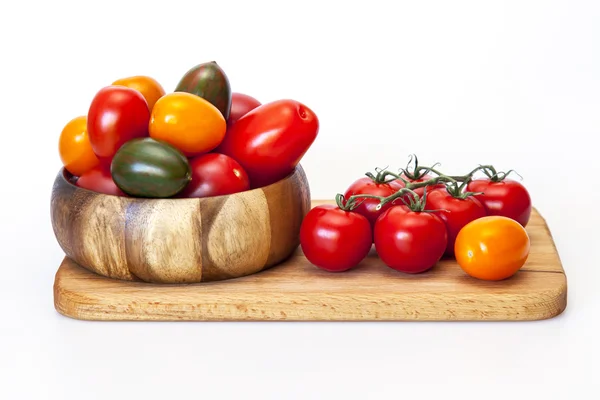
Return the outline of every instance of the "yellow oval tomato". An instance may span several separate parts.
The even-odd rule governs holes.
[[[157,101],[152,112],[149,125],[149,134],[153,139],[165,141],[179,149],[188,157],[197,155],[211,151],[221,143],[226,133],[226,122],[220,111],[213,105],[203,98],[186,92],[174,92],[166,95]]]
[[[455,243],[455,257],[460,267],[468,274],[473,277],[484,280],[500,280],[508,278],[515,274],[524,264],[528,258],[530,247],[530,240],[525,228],[513,219],[499,216],[487,216],[475,220],[466,225],[460,230]]]
[[[92,148],[87,131],[87,116],[79,116],[68,122],[64,127],[59,138],[59,155],[64,167],[72,174],[78,177],[97,166],[99,161]]]
[[[152,111],[155,104],[161,97],[165,95],[165,91],[161,85],[153,78],[146,76],[133,76],[120,79],[113,82],[112,85],[129,87],[140,92],[147,102],[149,110]]]

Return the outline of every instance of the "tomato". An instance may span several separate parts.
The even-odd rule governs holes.
[[[248,173],[252,188],[265,186],[280,180],[291,174],[303,156],[315,140],[319,129],[319,120],[313,111],[303,104],[293,100],[279,100],[270,103],[264,104],[252,110],[233,124],[216,152],[228,155],[237,160]]]
[[[496,216],[487,216],[468,223],[459,233],[455,243],[455,256],[460,267],[469,275],[478,279],[495,281],[509,278],[517,272],[525,263],[528,257],[530,248],[530,240],[524,227],[516,221],[508,217]]]
[[[158,99],[165,95],[165,89],[154,79],[147,76],[132,76],[120,79],[119,79],[112,83],[112,85],[129,87],[130,88],[139,91],[145,99],[149,109],[151,112],[155,104]]]
[[[190,158],[211,151],[221,143],[226,132],[226,122],[222,114],[213,104],[201,97],[185,92],[174,92],[164,96],[157,101],[151,115],[149,127],[149,134],[153,139],[165,141],[177,148]]]
[[[526,226],[530,218],[532,209],[532,204],[530,196],[526,188],[520,183],[516,181],[507,179],[498,182],[494,182],[487,178],[472,180],[467,186],[467,190],[471,192],[482,192],[483,194],[475,196],[484,206],[488,215],[502,216],[514,219],[524,227]]]
[[[114,181],[109,170],[104,167],[98,166],[83,174],[76,180],[76,185],[82,188],[96,192],[110,195],[123,196],[127,196],[121,189],[120,190]]]
[[[87,116],[79,116],[69,121],[64,127],[59,138],[59,155],[65,169],[75,176],[79,176],[98,165],[99,161],[92,148],[87,131]]]
[[[376,251],[383,262],[389,267],[395,270],[407,273],[422,273],[434,267],[444,254],[447,244],[447,232],[445,224],[437,215],[427,212],[413,212],[407,206],[398,205],[390,208],[381,215],[376,222],[374,230],[374,240]]]
[[[445,189],[436,189],[427,194],[426,205],[426,210],[441,210],[436,212],[436,215],[440,217],[446,226],[448,235],[447,245],[445,255],[452,256],[454,252],[454,246],[456,238],[459,232],[465,225],[474,220],[486,216],[486,211],[482,204],[475,198],[471,196],[464,199],[454,197]]]
[[[383,197],[387,197],[396,192],[389,184],[383,183],[378,183],[371,178],[366,176],[357,180],[350,185],[344,194],[346,199],[353,195],[364,194],[374,195]],[[352,210],[366,217],[369,221],[372,227],[374,227],[375,222],[380,215],[386,210],[392,206],[391,202],[384,205],[380,210],[375,210],[380,201],[376,199],[363,198],[365,199],[358,199],[359,205]]]
[[[136,90],[121,86],[108,86],[101,89],[95,96],[91,103],[87,117],[87,128],[90,141],[94,152],[104,166],[109,166],[113,156],[122,145],[133,138],[148,136],[148,124],[150,115],[147,103],[143,96]]]
[[[327,204],[315,207],[307,213],[302,223],[300,231],[300,244],[306,258],[318,268],[331,272],[339,272],[346,271],[358,265],[368,254],[372,245],[372,235],[370,223],[363,215],[349,211],[345,211],[336,206]]]
[[[248,175],[239,164],[239,163],[230,157],[222,154],[214,153],[209,153],[197,157],[190,160],[192,172],[192,180],[187,186],[177,197],[202,197],[217,196],[231,194],[248,190],[250,186]]]
[[[416,179],[412,179],[408,178],[404,173],[400,176],[411,183],[421,183],[432,179],[436,176],[426,174]],[[428,193],[436,189],[441,189],[445,188],[444,183],[439,183],[432,185],[426,186]],[[426,187],[414,188],[413,191],[421,197],[423,196]],[[404,187],[403,181],[396,180],[392,183],[398,187]]]
[[[236,93],[232,93],[231,106],[230,113],[227,122],[228,125],[232,125],[234,123],[240,118],[246,114],[250,111],[256,108],[262,104],[259,101],[253,97],[240,93]]]

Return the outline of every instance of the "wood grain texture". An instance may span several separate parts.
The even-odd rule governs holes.
[[[298,247],[292,257],[277,266],[253,275],[224,281],[195,284],[169,285],[113,280],[91,273],[66,257],[56,275],[54,290],[55,308],[62,314],[76,319],[93,320],[218,321],[271,320],[298,321],[458,321],[537,320],[551,318],[561,313],[567,305],[567,280],[549,230],[539,213],[535,209],[527,229],[531,239],[531,249],[528,261],[518,273],[509,279],[498,282],[480,281],[467,276],[453,260],[443,260],[430,271],[417,275],[404,274],[387,268],[379,259],[374,250],[356,269],[336,275],[319,270],[309,263]]]
[[[77,187],[71,181],[71,176],[63,169],[57,175],[51,197],[51,219],[56,239],[67,256],[83,267],[102,276],[121,280],[168,284],[209,282],[236,278],[262,271],[288,258],[298,246],[300,225],[310,206],[310,192],[303,168],[300,166],[286,179],[266,187],[230,195],[206,198],[146,199],[105,195]]]

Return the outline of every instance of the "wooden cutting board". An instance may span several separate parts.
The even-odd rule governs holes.
[[[518,273],[509,279],[498,282],[479,281],[466,275],[453,260],[442,260],[431,270],[423,274],[409,275],[394,271],[383,264],[373,249],[368,257],[355,269],[342,273],[329,273],[318,269],[308,262],[299,248],[292,257],[282,264],[260,273],[226,281],[184,285],[162,285],[114,280],[91,273],[65,257],[57,272],[54,285],[54,301],[56,310],[63,315],[82,320],[233,321],[285,320],[290,321],[420,321],[531,320],[548,319],[560,314],[567,306],[567,280],[548,227],[535,208],[527,229],[531,242],[530,255],[526,264]],[[313,206],[324,202],[316,201]]]

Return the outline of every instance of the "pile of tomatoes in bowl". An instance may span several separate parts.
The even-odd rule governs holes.
[[[317,267],[330,272],[343,272],[359,267],[373,247],[385,265],[402,273],[417,274],[431,270],[441,259],[454,259],[467,274],[478,279],[494,281],[510,278],[526,263],[530,248],[530,240],[525,228],[529,221],[532,210],[531,198],[526,188],[519,181],[506,178],[510,173],[499,172],[492,166],[480,166],[464,176],[448,176],[432,167],[419,166],[415,156],[413,169],[406,168],[397,173],[379,169],[376,174],[369,173],[352,183],[345,192],[336,196],[336,204],[319,205],[309,212],[302,223],[300,234],[301,247],[308,260]]]
[[[73,183],[82,188],[109,195],[149,198],[183,198],[227,195],[269,185],[287,177],[294,169],[315,140],[319,130],[319,121],[315,113],[307,106],[295,100],[283,99],[263,104],[253,97],[242,93],[232,92],[228,76],[215,61],[198,64],[190,69],[183,75],[174,91],[167,93],[157,80],[147,76],[135,76],[119,79],[98,91],[92,100],[87,114],[72,119],[64,127],[59,138],[59,156]]]

